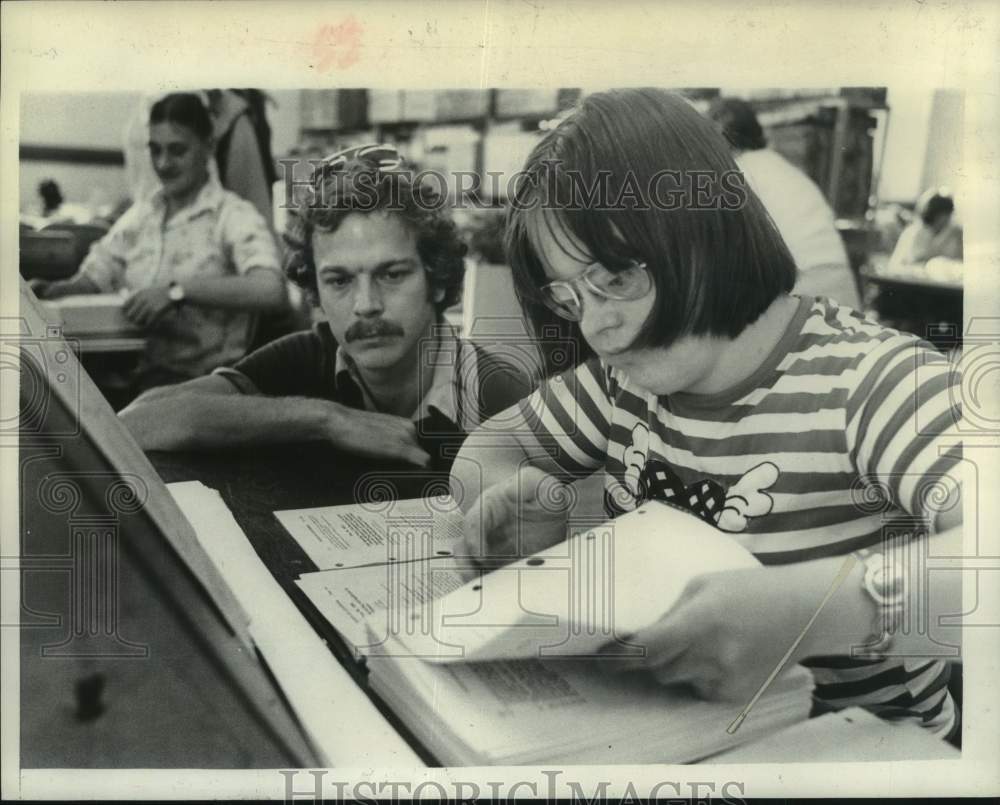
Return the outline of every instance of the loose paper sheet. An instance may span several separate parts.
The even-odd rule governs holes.
[[[463,517],[455,502],[449,498],[409,499],[376,504],[345,505],[274,512],[275,516],[321,570],[357,567],[373,564],[451,556],[461,547],[463,535]]]

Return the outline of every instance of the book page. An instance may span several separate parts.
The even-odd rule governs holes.
[[[436,558],[423,561],[383,564],[303,574],[296,582],[326,619],[355,649],[359,656],[377,651],[389,634],[409,633],[426,628],[431,621],[431,602],[461,587],[464,582],[452,559]]]
[[[278,511],[275,516],[321,571],[438,557],[449,557],[461,548],[463,537],[463,515],[451,498],[420,498],[385,502]]]
[[[576,533],[569,540],[469,582],[433,605],[431,630],[399,637],[414,654],[438,661],[487,660],[516,657],[588,656],[612,641],[621,642],[624,653],[634,650],[625,644],[626,637],[660,618],[679,600],[687,584],[699,574],[759,565],[756,559],[732,537],[689,514],[664,504],[650,503],[608,523]],[[440,646],[461,647],[461,651],[438,651]]]
[[[406,656],[404,648],[390,639],[384,656],[369,659],[372,688],[400,713],[418,736],[450,762],[518,764],[565,760],[575,762],[685,762],[697,759],[806,718],[810,708],[811,674],[799,665],[790,668],[776,680],[739,731],[732,735],[726,729],[741,708],[737,702],[699,700],[684,687],[664,687],[645,674],[615,672],[613,661],[523,658],[484,662],[437,664]]]

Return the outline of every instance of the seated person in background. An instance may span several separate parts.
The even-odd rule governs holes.
[[[49,179],[41,182],[38,188],[38,192],[42,202],[42,209],[41,214],[47,217],[53,215],[63,203],[63,197],[60,189],[58,185],[54,180]]]
[[[161,187],[149,200],[136,202],[92,248],[74,278],[55,282],[35,281],[32,286],[39,298],[48,299],[74,294],[130,292],[122,310],[129,320],[146,331],[147,346],[133,381],[134,392],[203,375],[216,367],[232,363],[244,356],[253,312],[282,308],[285,297],[276,245],[266,223],[251,205],[209,179],[208,161],[213,158],[212,121],[198,96],[183,93],[166,96],[151,107],[149,149]]]
[[[835,227],[834,215],[822,193],[812,180],[778,153],[766,147],[767,141],[752,106],[748,102],[734,98],[718,98],[710,105],[709,116],[729,143],[737,163],[773,220],[790,251],[798,270],[795,293],[807,296],[828,296],[845,305],[860,309],[860,298],[842,238]]]
[[[489,439],[470,434],[452,468],[452,493],[466,515],[467,553],[511,560],[564,540],[571,497],[561,485],[601,472],[608,516],[634,510],[648,500],[664,500],[712,524],[755,553],[764,566],[704,575],[694,580],[675,608],[627,641],[646,650],[633,664],[663,684],[688,684],[705,697],[748,702],[793,645],[792,662],[803,662],[814,672],[817,700],[830,707],[863,706],[888,719],[906,719],[943,736],[958,723],[947,685],[950,669],[925,639],[895,634],[896,650],[858,658],[853,649],[871,645],[905,604],[883,598],[864,572],[880,563],[879,550],[913,580],[925,551],[961,546],[959,378],[947,361],[916,338],[887,329],[828,299],[792,296],[796,264],[758,197],[749,192],[741,205],[723,207],[724,179],[709,189],[720,206],[707,210],[700,189],[670,209],[647,199],[639,211],[603,203],[566,206],[574,182],[597,187],[597,171],[607,171],[609,200],[624,187],[651,187],[662,173],[724,177],[736,168],[724,140],[684,98],[655,88],[593,93],[534,148],[516,189],[506,234],[518,297],[544,303],[577,326],[596,356],[549,380],[505,417],[505,431],[488,422]],[[884,524],[893,516],[924,519],[943,533],[914,533],[905,560],[883,544]],[[957,579],[926,616],[962,611]],[[844,560],[861,548],[872,552],[855,565]],[[828,589],[835,593],[803,634]]]
[[[952,220],[955,208],[953,199],[946,188],[927,190],[919,199],[916,209],[918,218],[901,233],[890,261],[895,264],[905,264],[924,263],[937,256],[955,260],[963,260],[963,237],[962,228]]]
[[[120,414],[142,448],[163,450],[245,445],[324,441],[351,453],[426,465],[430,455],[419,445],[416,423],[436,410],[463,432],[512,404],[531,389],[527,377],[508,363],[460,338],[443,321],[443,311],[460,299],[466,249],[437,192],[426,184],[414,184],[396,151],[388,146],[362,146],[328,157],[312,179],[312,194],[288,220],[286,272],[321,309],[326,319],[310,331],[292,334],[266,345],[229,368],[175,387],[153,390]]]
[[[40,218],[37,222],[38,226],[43,226],[56,223],[87,224],[94,218],[93,212],[83,205],[70,203],[65,201],[60,187],[52,178],[41,181],[38,187],[38,193],[40,201]]]

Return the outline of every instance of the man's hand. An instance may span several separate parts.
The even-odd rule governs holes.
[[[416,426],[411,420],[393,415],[354,409],[337,405],[337,412],[331,419],[329,439],[337,447],[351,453],[373,458],[402,460],[425,468],[430,462],[430,455],[420,447],[416,435]]]
[[[126,301],[123,306],[123,311],[125,315],[132,323],[145,328],[153,325],[163,317],[172,307],[167,286],[155,286],[134,292]]]
[[[565,539],[567,518],[572,498],[566,486],[552,476],[535,467],[525,467],[507,480],[486,489],[467,513],[465,519],[465,552],[476,561],[485,562],[492,560],[509,562],[538,552]]]
[[[748,702],[771,673],[808,622],[823,596],[824,588],[796,565],[783,567],[744,569],[707,574],[694,579],[688,586],[677,605],[652,625],[627,638],[629,644],[643,646],[646,652],[644,657],[617,660],[612,669],[646,671],[663,685],[688,684],[703,698]],[[820,644],[827,643],[834,654],[839,641],[814,634]],[[604,652],[613,656],[621,648],[611,643]],[[797,654],[789,660],[793,664],[804,657]]]

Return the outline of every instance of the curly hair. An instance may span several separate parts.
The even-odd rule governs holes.
[[[415,233],[418,254],[428,274],[431,298],[439,312],[457,303],[462,293],[467,247],[460,237],[444,196],[427,182],[403,169],[387,171],[362,160],[356,160],[334,170],[325,164],[317,166],[305,197],[289,215],[284,235],[288,248],[285,260],[285,275],[303,290],[313,305],[318,304],[318,292],[312,242],[315,231],[334,232],[349,214],[383,211],[399,215]],[[435,299],[435,292],[444,291],[439,301]]]

